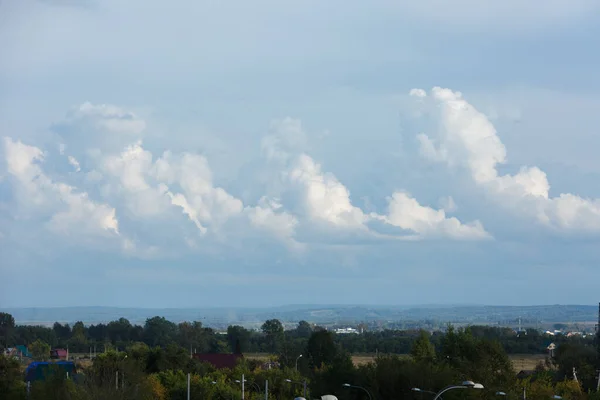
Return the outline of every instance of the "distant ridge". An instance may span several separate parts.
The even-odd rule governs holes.
[[[197,320],[208,326],[220,326],[235,323],[246,325],[258,324],[268,319],[275,318],[288,323],[293,323],[303,320],[316,323],[329,324],[377,321],[393,322],[398,321],[435,321],[439,323],[482,324],[503,324],[512,323],[519,318],[530,323],[548,323],[563,322],[582,323],[595,322],[597,318],[597,305],[549,305],[527,306],[465,305],[413,305],[407,306],[306,304],[308,305],[286,305],[268,308],[217,307],[189,308],[146,308],[93,306],[0,308],[0,311],[7,312],[13,315],[18,324],[50,324],[56,321],[63,323],[82,321],[87,324],[108,322],[122,317],[139,324],[154,316],[162,316],[174,322]]]

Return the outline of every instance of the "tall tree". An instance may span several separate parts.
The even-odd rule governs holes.
[[[35,361],[45,361],[49,359],[50,355],[50,349],[51,351],[50,345],[38,339],[32,343],[29,347],[32,356]]]
[[[324,364],[332,364],[338,354],[333,338],[333,334],[325,330],[318,330],[311,335],[308,342],[306,352],[309,358],[313,368],[321,368]]]
[[[59,345],[64,346],[66,346],[67,341],[70,339],[71,335],[71,327],[67,324],[63,325],[59,322],[55,322],[53,326],[53,331],[54,331],[59,344]]]
[[[302,338],[309,338],[313,331],[313,329],[311,325],[306,321],[303,320],[299,322],[297,328],[296,326],[295,332],[296,336]]]
[[[13,336],[15,325],[15,321],[12,315],[8,313],[0,312],[0,348],[4,347],[8,347],[12,344]]]
[[[151,346],[165,346],[175,342],[177,331],[177,326],[172,322],[167,320],[163,317],[155,317],[147,319],[144,328],[144,338],[146,343]]]
[[[434,346],[431,342],[427,331],[421,330],[417,339],[413,344],[411,351],[411,355],[415,361],[420,362],[433,362],[435,358],[435,350]]]
[[[266,337],[270,352],[277,353],[283,341],[284,337],[284,329],[282,323],[277,319],[271,319],[264,322],[261,328],[262,332]]]
[[[25,382],[23,381],[21,367],[18,361],[14,359],[5,357],[0,353],[0,398],[10,400],[25,399]]]
[[[250,336],[250,332],[244,327],[237,325],[227,327],[227,339],[232,351],[235,352],[237,343],[239,345],[241,352],[248,351]]]
[[[120,318],[115,321],[111,321],[107,326],[107,334],[109,338],[113,343],[124,342],[129,342],[131,339],[131,334],[132,326],[129,320],[125,318]]]

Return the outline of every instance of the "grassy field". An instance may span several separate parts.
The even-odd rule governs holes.
[[[523,354],[521,355],[511,355],[509,356],[513,364],[513,368],[517,371],[524,370],[531,370],[535,368],[537,364],[544,361],[546,357],[544,354],[535,355],[527,354]],[[372,354],[365,354],[361,355],[353,355],[352,358],[353,362],[356,366],[368,364],[370,362],[374,361],[376,355]],[[256,353],[252,354],[246,354],[245,357],[249,359],[267,360],[269,356],[268,354],[260,353]],[[409,355],[401,355],[406,357]]]
[[[546,355],[542,354],[530,355],[532,354],[522,354],[520,355],[511,355],[509,356],[513,364],[513,368],[517,371],[524,370],[533,370],[540,362],[544,362]],[[375,354],[363,354],[359,355],[353,355],[352,360],[355,365],[358,366],[367,364],[375,360]],[[251,359],[263,361],[268,361],[270,355],[266,353],[248,353],[244,355],[247,359]],[[86,367],[90,365],[91,361],[88,359],[79,358],[88,355],[86,354],[72,354],[71,359],[75,359],[80,364]],[[399,355],[402,357],[408,357],[408,355]]]

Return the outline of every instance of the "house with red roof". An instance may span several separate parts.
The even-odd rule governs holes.
[[[56,349],[52,349],[50,353],[50,358],[53,359],[66,360],[68,356],[68,351],[65,349],[58,348]]]

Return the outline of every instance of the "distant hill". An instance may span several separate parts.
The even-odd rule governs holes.
[[[15,308],[2,308],[0,311],[11,313],[18,324],[51,324],[55,322],[70,323],[81,321],[87,324],[106,322],[123,317],[134,323],[141,324],[149,317],[162,316],[174,322],[195,320],[200,321],[205,325],[219,327],[234,323],[247,326],[257,326],[267,319],[276,318],[287,323],[294,323],[303,320],[315,323],[331,325],[364,322],[378,322],[391,323],[404,321],[436,323],[515,325],[519,317],[525,325],[560,323],[592,323],[597,320],[598,306],[585,305],[500,306],[468,305],[379,306],[360,305],[291,305],[282,307],[264,308],[127,308],[105,307]]]

